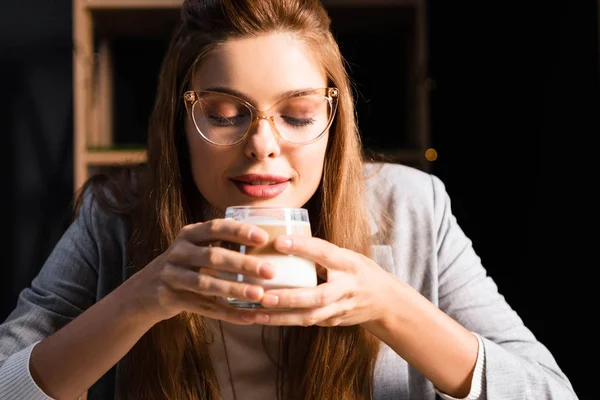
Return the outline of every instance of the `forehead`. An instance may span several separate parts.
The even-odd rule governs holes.
[[[292,90],[298,90],[310,88],[321,88],[327,86],[327,79],[322,65],[313,52],[309,50],[306,44],[288,33],[272,33],[261,36],[231,40],[225,42],[209,53],[201,62],[194,75],[193,86],[194,90],[205,90],[213,88],[229,88],[246,94],[249,101],[254,102],[258,106],[265,106],[276,99],[282,93]]]

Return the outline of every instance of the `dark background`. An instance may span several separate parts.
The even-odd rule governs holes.
[[[459,222],[472,240],[490,275],[496,280],[502,293],[540,340],[548,346],[573,383],[580,399],[592,399],[596,378],[588,367],[597,339],[589,321],[598,314],[592,278],[598,263],[592,256],[597,236],[597,215],[593,199],[597,183],[596,170],[600,83],[597,3],[589,1],[566,2],[561,6],[524,7],[521,3],[430,0],[429,10],[430,74],[437,86],[431,94],[432,140],[439,154],[432,171],[446,183]],[[0,281],[0,321],[13,309],[18,291],[28,285],[69,222],[72,181],[72,89],[71,6],[68,1],[24,0],[0,4],[0,151],[3,168],[3,219],[6,232],[2,245],[2,277]]]

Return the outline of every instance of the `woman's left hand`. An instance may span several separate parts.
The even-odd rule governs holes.
[[[275,248],[282,253],[295,255],[315,261],[319,275],[326,281],[314,288],[282,289],[266,290],[261,302],[267,310],[258,311],[267,315],[259,318],[261,324],[279,326],[310,326],[315,325],[329,327],[335,326],[364,325],[379,321],[385,314],[401,281],[384,270],[369,258],[361,254],[339,247],[324,240],[312,237],[282,236],[275,241]]]

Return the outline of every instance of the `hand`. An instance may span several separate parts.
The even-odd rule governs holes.
[[[261,310],[268,318],[267,325],[284,325],[307,326],[316,325],[329,327],[362,324],[363,326],[382,318],[391,298],[390,294],[397,289],[399,280],[378,266],[374,261],[363,255],[334,245],[318,238],[285,236],[277,238],[274,245],[278,251],[314,260],[318,266],[319,275],[327,281],[315,288],[285,289],[269,290],[264,293],[261,303],[270,310]],[[289,310],[276,310],[283,308]]]
[[[223,302],[222,297],[231,297],[253,301],[259,301],[265,292],[261,286],[225,280],[216,277],[217,270],[242,274],[251,277],[269,279],[274,277],[273,267],[260,259],[220,247],[211,247],[211,242],[226,241],[251,246],[261,245],[267,242],[268,234],[260,228],[232,220],[216,219],[205,223],[199,223],[185,226],[167,251],[158,257],[124,283],[130,287],[124,292],[132,294],[129,300],[135,304],[135,309],[141,311],[156,322],[173,317],[183,311],[187,311],[237,324],[251,324],[255,322],[255,314],[250,310],[237,309]]]

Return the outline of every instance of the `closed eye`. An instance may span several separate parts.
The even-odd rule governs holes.
[[[220,126],[228,126],[237,125],[245,123],[244,121],[247,117],[246,115],[242,114],[243,115],[238,115],[229,117],[210,115],[208,117],[212,122],[214,124]]]
[[[287,116],[282,115],[281,118],[288,124],[294,127],[302,127],[314,124],[316,119],[312,118],[298,118]]]

